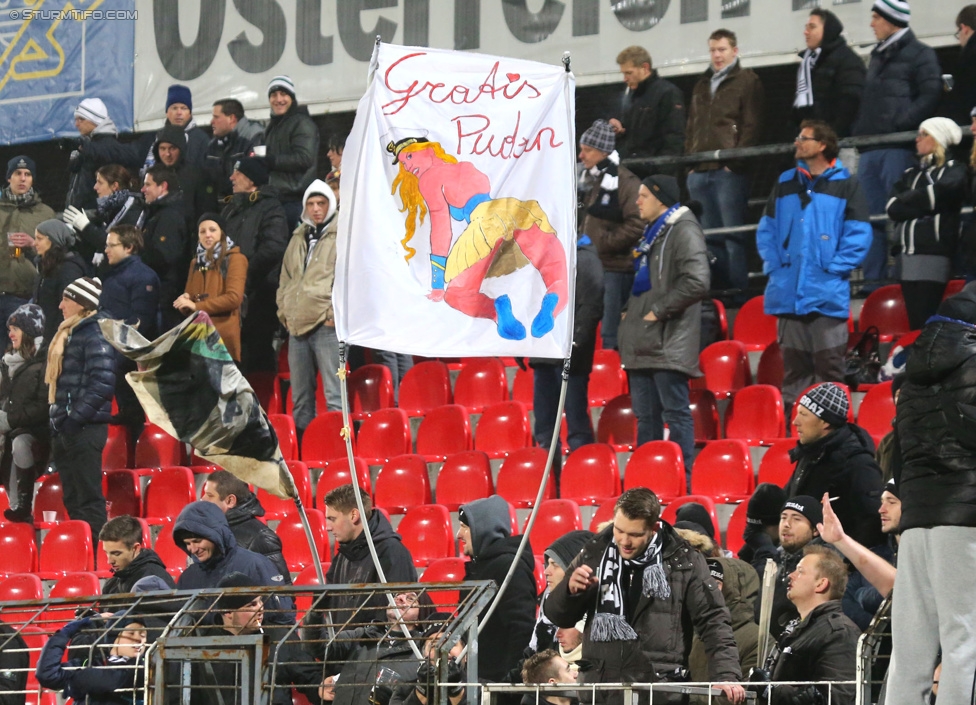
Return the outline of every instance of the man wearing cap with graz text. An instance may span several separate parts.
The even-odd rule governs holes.
[[[827,492],[832,500],[832,508],[852,538],[863,545],[872,546],[881,543],[883,537],[878,513],[883,485],[882,473],[874,458],[874,442],[864,429],[847,421],[850,403],[847,393],[836,384],[824,383],[811,389],[798,400],[793,425],[798,444],[789,454],[795,465],[794,473],[785,488],[788,498],[803,494],[820,498]]]

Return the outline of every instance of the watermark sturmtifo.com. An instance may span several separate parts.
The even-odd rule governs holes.
[[[9,20],[28,20],[57,21],[72,20],[76,21],[95,20],[138,20],[138,11],[134,10],[81,10],[77,9],[57,10],[43,10],[25,9],[23,10],[11,10],[7,13]]]

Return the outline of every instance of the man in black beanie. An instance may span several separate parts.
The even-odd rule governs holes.
[[[765,558],[773,558],[779,545],[779,528],[780,512],[786,500],[786,492],[780,487],[772,483],[763,483],[757,486],[747,505],[746,526],[742,537],[746,544],[739,550],[739,559],[764,566]]]

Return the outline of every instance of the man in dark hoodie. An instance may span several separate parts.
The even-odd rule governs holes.
[[[155,576],[163,580],[169,588],[175,588],[175,583],[167,571],[161,559],[150,546],[143,534],[142,526],[138,520],[126,515],[113,518],[102,527],[97,539],[102,543],[109,566],[113,573],[113,577],[106,581],[102,589],[102,594],[107,595],[132,592],[136,582],[145,576]]]
[[[277,188],[288,218],[288,230],[292,231],[298,225],[303,207],[302,197],[307,187],[316,178],[319,135],[317,127],[309,116],[307,108],[298,104],[294,84],[290,76],[280,75],[271,79],[268,88],[271,117],[265,132],[265,161],[270,172],[270,183]]]
[[[501,681],[518,662],[523,648],[529,644],[534,629],[537,593],[534,575],[534,561],[531,545],[527,543],[525,549],[518,558],[518,565],[503,596],[491,618],[478,633],[479,676],[492,681]],[[511,535],[511,523],[507,501],[497,495],[461,505],[459,512],[460,527],[456,537],[463,543],[463,553],[472,559],[465,564],[465,580],[493,580],[498,587],[502,584],[516,556],[521,537]],[[487,605],[479,617],[479,622],[487,611]]]
[[[198,165],[190,163],[187,158],[187,136],[183,129],[167,123],[158,133],[152,149],[156,164],[161,164],[173,170],[177,176],[183,196],[183,206],[186,216],[188,232],[193,232],[199,217],[206,212],[213,212],[217,210],[217,202],[214,187],[202,177],[202,172]]]
[[[883,540],[878,512],[883,485],[882,473],[874,458],[874,444],[869,434],[859,426],[847,423],[849,404],[847,394],[835,384],[829,382],[818,385],[799,398],[793,424],[798,442],[789,457],[795,464],[794,472],[785,489],[788,498],[804,495],[820,498],[827,492],[831,498],[836,497],[833,508],[853,539],[869,547],[879,544]]]
[[[144,249],[141,256],[143,261],[156,272],[160,281],[160,291],[159,302],[163,332],[180,323],[183,317],[171,305],[184,291],[189,258],[187,244],[189,239],[182,194],[176,173],[168,167],[158,165],[151,168],[146,174],[142,190],[147,206],[137,225],[144,229]]]
[[[265,511],[254,493],[250,491],[247,484],[226,470],[219,470],[208,475],[201,500],[217,505],[224,514],[239,546],[250,551],[266,556],[276,567],[284,578],[284,584],[291,584],[290,575],[282,551],[282,542],[273,530],[257,518],[265,515]]]
[[[285,584],[285,578],[268,558],[238,546],[226,518],[220,508],[210,502],[198,501],[187,505],[180,513],[173,527],[173,542],[193,559],[193,563],[183,572],[177,583],[177,589],[188,590],[217,587],[223,577],[235,572],[245,573],[257,586],[280,586]],[[278,624],[295,624],[292,598],[273,596],[265,604],[269,611],[268,622]]]

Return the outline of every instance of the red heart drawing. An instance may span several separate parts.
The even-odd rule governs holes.
[[[516,73],[507,73],[506,76],[511,83],[513,83],[519,80],[520,78],[520,74]]]

